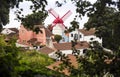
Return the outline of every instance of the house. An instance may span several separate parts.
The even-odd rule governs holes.
[[[19,36],[18,43],[22,45],[21,46],[25,45],[28,46],[34,46],[38,45],[36,46],[43,45],[48,45],[50,40],[50,38],[52,34],[49,30],[42,25],[36,25],[34,26],[39,26],[39,27],[42,32],[40,32],[37,34],[31,30],[30,30],[26,28],[22,25],[21,24],[19,31]]]
[[[66,67],[61,70],[59,69],[62,63],[63,64],[64,64],[63,61],[56,61],[56,62],[46,67],[47,68],[54,71],[57,71],[66,75],[66,76],[70,76],[71,73],[70,68],[69,66]],[[69,63],[71,67],[72,65],[74,69],[77,69],[78,68],[78,64],[77,60],[75,56],[71,54],[67,55],[68,60],[67,60]]]
[[[1,34],[5,34],[6,35],[13,33],[17,34],[18,33],[18,29],[16,28],[3,28],[3,31],[2,29]]]
[[[97,41],[102,44],[102,39],[100,39],[100,38],[95,36],[95,31],[97,30],[93,29],[88,30],[84,29],[76,29],[76,30],[69,33],[69,42],[73,41],[71,40],[84,41],[90,42],[93,41]],[[93,40],[92,41],[92,39],[93,39]]]
[[[65,56],[69,55],[70,54],[74,54],[72,48],[73,50],[72,45],[72,43],[70,42],[65,42],[63,43],[53,43],[53,46],[50,47],[46,46],[42,48],[39,49],[39,52],[47,55],[52,58],[56,60],[57,60],[61,59],[57,57],[59,56],[55,53],[57,52],[62,52],[60,53],[65,54]],[[75,46],[75,49],[77,49],[79,54],[79,56],[84,56],[85,52],[83,51],[89,48],[89,44],[87,42],[83,41],[80,41],[82,42],[78,42]]]
[[[6,35],[5,41],[7,42],[12,39],[13,39],[13,38],[17,40],[18,38],[18,34],[19,32],[17,28],[3,28],[2,32],[0,33]]]
[[[53,55],[54,57],[55,53],[56,50],[47,46],[44,47],[39,49],[39,52],[43,54],[47,55],[52,58],[54,58]]]
[[[73,54],[72,45],[72,43],[70,42],[66,42],[62,43],[54,43],[53,45],[55,49],[61,51],[59,52],[63,52],[61,53],[67,55],[69,54]],[[89,44],[85,41],[79,41],[81,42],[77,42],[77,44],[75,46],[76,49],[79,50],[80,55],[81,55],[85,52],[83,52],[84,50],[89,48]]]

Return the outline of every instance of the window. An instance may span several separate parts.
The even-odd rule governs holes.
[[[87,51],[87,49],[84,49],[83,52],[84,55]]]
[[[80,38],[83,38],[81,37],[83,36],[79,35]]]
[[[71,37],[73,37],[73,34],[71,34]]]
[[[78,34],[74,34],[74,40],[78,40]]]

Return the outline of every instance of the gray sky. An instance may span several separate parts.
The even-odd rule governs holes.
[[[76,10],[74,5],[72,4],[70,0],[67,0],[67,3],[65,4],[61,7],[57,7],[55,6],[55,2],[56,0],[48,0],[48,6],[46,6],[46,10],[51,9],[49,8],[53,8],[60,16],[60,17],[64,15],[68,10],[71,10],[72,12],[71,16],[68,17],[64,22],[64,23],[67,27],[71,26],[70,23],[74,18],[76,14],[76,11],[74,10]],[[20,24],[21,23],[16,20],[13,19],[16,18],[15,14],[14,13],[15,9],[12,9],[10,12],[10,20],[9,24],[8,24],[4,27],[8,27],[6,28],[10,27],[14,27],[19,28]],[[29,5],[32,4],[28,2],[24,2],[20,4],[20,8],[21,7],[24,9],[23,14],[26,15],[31,13],[31,10],[29,10]],[[45,26],[47,26],[47,25],[52,23],[55,18],[49,13],[49,14],[44,23],[45,23]],[[80,23],[80,28],[83,28],[83,25],[86,21],[87,23],[88,18],[86,17],[85,16],[82,20],[78,18],[77,21],[81,22]],[[95,2],[97,0],[90,0],[91,2]],[[62,0],[58,0],[58,1],[62,2]]]

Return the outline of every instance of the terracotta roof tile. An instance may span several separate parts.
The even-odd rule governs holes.
[[[17,28],[7,28],[17,33],[19,32]]]
[[[68,57],[70,60],[72,67],[73,65],[75,69],[76,68],[77,69],[78,68],[78,64],[77,60],[75,56],[71,54],[69,54]]]
[[[29,40],[26,42],[33,44],[31,45],[35,45],[39,46],[41,43],[42,42],[38,42],[37,39],[37,38],[33,38]]]
[[[52,49],[48,47],[44,46],[46,47],[41,48],[39,51],[44,54],[48,54],[54,52],[54,49]]]
[[[60,50],[71,50],[72,49],[72,45],[71,42],[68,42],[64,43],[55,43],[53,44],[55,48],[55,49]],[[75,46],[76,49],[80,49],[89,48],[89,44],[87,42],[83,41],[82,42],[78,42]]]
[[[94,35],[95,33],[95,29],[85,30],[87,29],[80,29],[78,30],[86,36],[90,35]]]
[[[26,42],[33,43],[37,41],[37,38],[33,38],[29,40]]]
[[[7,39],[8,38],[10,39],[14,37],[18,38],[18,33],[11,33],[7,35]]]
[[[72,67],[73,65],[76,70],[78,67],[78,63],[76,57],[74,55],[70,54],[69,56],[68,54],[68,58],[71,63]],[[62,63],[63,65],[63,62],[61,61],[56,61],[56,62],[46,67],[49,69],[56,71],[57,69],[58,68],[59,68]],[[64,68],[61,72],[59,69],[59,72],[63,73],[68,76],[70,76],[71,73],[68,68]]]

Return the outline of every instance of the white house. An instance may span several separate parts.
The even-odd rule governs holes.
[[[50,57],[54,59],[58,59],[56,52],[63,52],[61,53],[66,55],[66,56],[70,54],[73,54],[72,45],[72,43],[70,42],[66,42],[62,43],[53,43],[53,47],[52,48],[48,47],[47,46],[40,49],[39,52],[44,53],[42,54],[46,54]],[[85,52],[84,51],[84,50],[89,48],[89,44],[87,42],[83,41],[82,42],[78,42],[75,46],[75,47],[78,51],[80,56],[83,56]]]
[[[63,53],[61,54],[70,55],[68,54],[73,54],[72,45],[72,43],[70,42],[66,42],[62,43],[54,43],[53,45],[56,50],[60,50],[58,51]],[[85,41],[80,41],[82,42],[77,42],[77,45],[76,43],[75,47],[78,51],[79,53],[79,55],[83,55],[84,54],[84,50],[89,48],[89,44]]]
[[[54,59],[56,59],[57,58],[55,53],[56,51],[56,50],[47,46],[46,46],[42,48],[40,48],[39,52],[43,54],[45,54]]]
[[[7,35],[13,33],[18,33],[18,29],[16,28],[4,28],[1,33]]]
[[[86,30],[84,29],[76,29],[76,30],[69,33],[69,42],[70,42],[75,39],[79,41],[85,41],[89,42],[93,41],[97,41],[102,44],[102,39],[100,39],[100,38],[95,36],[95,29]],[[92,39],[94,40],[91,40]]]

